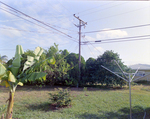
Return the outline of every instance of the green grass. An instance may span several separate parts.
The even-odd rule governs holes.
[[[50,106],[49,101],[49,92],[53,92],[54,88],[38,88],[31,86],[27,86],[29,87],[19,87],[16,92],[15,95],[15,100],[13,114],[13,118],[16,119],[128,119],[129,117],[129,91],[127,87],[123,89],[108,90],[99,88],[94,88],[88,87],[86,92],[82,89],[84,88],[70,88],[72,97],[73,99],[72,106],[67,108],[57,109],[53,110]],[[150,98],[150,86],[145,86],[141,85],[139,86],[132,86],[132,107],[133,119],[142,119],[144,115],[144,112],[146,112],[146,119],[150,119],[150,102],[149,104]],[[6,88],[0,87],[0,105],[6,104],[5,103],[8,98],[8,91]]]

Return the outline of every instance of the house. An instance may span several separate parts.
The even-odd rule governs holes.
[[[135,76],[135,78],[144,77],[140,79],[139,78],[140,82],[142,80],[150,81],[150,75],[147,74],[150,74],[150,65],[146,64],[137,64],[129,66],[132,70],[136,70],[135,71],[139,68],[138,72]],[[146,75],[147,75],[147,76],[146,77]],[[139,80],[137,80],[137,81],[138,81]]]

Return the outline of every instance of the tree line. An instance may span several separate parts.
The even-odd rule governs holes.
[[[114,51],[106,51],[101,55],[97,56],[99,57],[95,59],[94,58],[90,58],[86,61],[81,55],[81,78],[79,81],[78,72],[79,68],[78,63],[79,54],[73,53],[69,53],[68,50],[59,50],[58,45],[54,43],[54,46],[49,46],[51,47],[46,50],[45,49],[43,53],[41,56],[39,61],[41,61],[49,57],[54,57],[56,62],[54,65],[53,65],[49,63],[44,63],[40,65],[41,66],[36,68],[36,71],[45,72],[47,73],[46,79],[44,82],[42,79],[38,79],[34,81],[30,80],[27,80],[23,82],[24,84],[29,85],[64,85],[75,86],[79,83],[79,86],[91,85],[99,85],[113,86],[115,85],[122,86],[126,84],[126,82],[102,68],[101,65],[102,65],[108,68],[114,72],[120,72],[119,68],[117,66],[114,61],[115,60],[116,60],[124,71],[130,71],[130,68],[129,68],[125,65],[124,64],[120,58],[118,53],[114,53]],[[32,50],[27,50],[22,56],[23,59],[21,63],[21,67],[23,67],[23,65],[27,60],[27,56],[34,56],[34,54]],[[12,65],[13,58],[7,62],[8,67],[11,63]]]

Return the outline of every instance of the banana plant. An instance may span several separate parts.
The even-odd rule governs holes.
[[[41,47],[37,47],[34,51],[34,57],[30,56],[27,56],[27,60],[24,64],[24,67],[21,69],[22,54],[24,54],[24,53],[23,49],[21,45],[17,45],[16,47],[16,51],[14,59],[11,66],[6,67],[2,64],[0,62],[0,84],[1,86],[5,86],[9,88],[10,93],[9,94],[8,105],[6,115],[6,119],[12,119],[13,108],[14,102],[14,96],[16,89],[18,85],[23,86],[23,82],[26,80],[30,80],[31,81],[41,78],[44,80],[46,80],[46,73],[44,72],[37,72],[36,70],[42,63],[47,62],[50,64],[55,64],[55,59],[53,57],[49,58],[46,59],[40,62],[39,63],[39,59],[42,53],[43,53],[43,49]],[[21,70],[21,73],[20,71]]]

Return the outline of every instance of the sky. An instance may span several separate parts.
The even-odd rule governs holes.
[[[97,58],[101,55],[107,50],[111,50],[115,53],[118,53],[125,65],[142,64],[150,64],[150,1],[104,1],[76,0],[0,0],[0,56],[7,55],[10,60],[15,54],[16,45],[22,45],[24,51],[29,50],[27,49],[34,50],[38,45],[46,50],[55,43],[59,45],[59,50],[67,49],[71,53],[79,53],[79,21],[76,17],[79,17],[82,20],[87,24],[81,27],[81,54],[86,61],[90,57]],[[30,18],[13,10],[10,7],[14,8],[31,17]],[[34,20],[40,20],[40,23]],[[73,16],[75,13],[76,18]],[[100,42],[94,42],[96,41],[102,41]],[[7,5],[11,7],[5,6]]]

